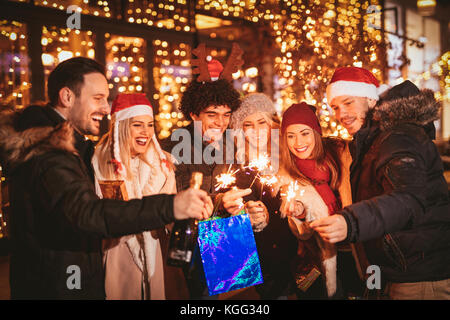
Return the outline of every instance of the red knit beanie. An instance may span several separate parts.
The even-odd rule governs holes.
[[[317,111],[315,107],[304,102],[299,103],[301,104],[294,104],[287,109],[284,113],[282,118],[281,129],[282,134],[284,134],[286,130],[289,125],[298,124],[302,124],[306,125],[310,127],[322,136],[322,130],[315,112]]]

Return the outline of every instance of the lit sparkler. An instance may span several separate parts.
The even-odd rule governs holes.
[[[255,169],[259,172],[261,172],[268,168],[269,168],[270,163],[270,159],[266,153],[265,153],[250,161],[248,166],[245,168],[250,168],[250,169],[254,168]]]
[[[216,189],[214,190],[218,191],[220,189],[228,188],[233,184],[236,182],[236,178],[234,175],[240,170],[238,169],[234,171],[221,174],[218,176],[216,178],[217,183],[215,185]]]
[[[261,176],[259,179],[261,183],[262,184],[267,185],[265,186],[271,187],[278,182],[278,178],[275,176]]]
[[[265,153],[250,161],[248,166],[245,168],[256,169],[257,173],[249,188],[251,188],[256,180],[257,179],[259,178],[262,183],[260,173],[269,168],[271,168],[270,164],[270,160],[269,156]]]
[[[281,196],[286,197],[286,201],[288,202],[294,199],[297,194],[297,193],[300,188],[297,181],[293,181],[295,182],[290,182],[290,183],[286,192],[287,193],[281,193]],[[301,190],[300,192],[300,196],[303,196],[304,192],[304,190]]]

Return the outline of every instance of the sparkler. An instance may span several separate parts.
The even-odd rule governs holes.
[[[271,187],[278,182],[278,178],[275,176],[261,176],[259,179],[261,183],[269,187]]]
[[[234,171],[221,174],[218,176],[216,178],[217,183],[215,185],[215,191],[217,191],[221,189],[228,188],[233,184],[236,182],[236,178],[234,175],[240,170],[238,169]]]
[[[281,193],[281,196],[286,197],[286,201],[288,202],[294,199],[297,194],[297,192],[299,189],[300,188],[297,181],[293,181],[295,182],[290,182],[290,184],[288,186],[287,192],[285,193]],[[301,190],[300,192],[300,196],[302,196],[304,194],[304,190]]]
[[[256,169],[257,173],[249,188],[251,188],[253,185],[257,178],[261,179],[260,173],[270,167],[270,160],[267,154],[265,153],[250,161],[248,166],[244,168]]]
[[[270,160],[267,154],[265,153],[260,156],[250,161],[248,166],[245,168],[254,168],[259,172],[261,172],[268,168],[269,168],[270,162]]]
[[[228,188],[237,181],[235,175],[240,169],[235,170],[230,172],[232,165],[231,163],[226,173],[223,173],[217,176],[216,177],[215,191],[222,189]],[[218,212],[218,210],[222,202],[223,195],[219,197],[219,198],[214,205],[212,217],[213,217],[217,216]],[[232,188],[235,189],[235,187]]]

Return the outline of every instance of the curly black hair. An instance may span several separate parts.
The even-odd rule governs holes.
[[[186,119],[191,120],[190,113],[197,115],[199,115],[201,111],[211,106],[227,105],[233,113],[240,105],[240,95],[237,90],[234,89],[231,83],[223,79],[219,80],[210,82],[199,82],[195,80],[191,81],[191,82],[184,93],[181,100],[180,109]]]

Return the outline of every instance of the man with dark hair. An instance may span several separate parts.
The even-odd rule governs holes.
[[[127,202],[113,199],[100,199],[96,196],[91,168],[92,144],[83,137],[87,134],[99,135],[100,120],[109,113],[108,96],[108,85],[101,65],[90,59],[80,57],[63,61],[49,76],[49,88],[50,104],[44,107],[31,106],[18,113],[4,112],[0,114],[0,149],[2,164],[7,170],[10,187],[11,216],[10,221],[12,247],[10,269],[11,298],[19,299],[105,299],[102,254],[102,238],[113,238],[159,228],[178,219],[194,218],[201,219],[208,217],[212,211],[212,203],[205,191],[189,189],[176,195],[157,195]]]
[[[201,81],[197,78],[191,81],[181,100],[180,108],[186,119],[195,121],[185,128],[177,129],[171,136],[161,142],[162,148],[173,155],[177,159],[176,176],[178,190],[185,190],[189,185],[189,180],[192,172],[198,171],[203,173],[203,182],[201,188],[214,198],[218,195],[215,189],[215,177],[227,170],[226,159],[234,160],[234,150],[231,150],[231,154],[227,154],[227,141],[225,131],[228,127],[232,113],[240,106],[240,96],[229,81],[224,79]],[[197,248],[193,261],[189,267],[184,270],[187,280],[188,288],[192,299],[206,298],[208,294],[204,277],[203,268]],[[213,60],[208,63],[208,70],[212,80],[222,72],[222,65],[217,60]],[[252,190],[237,190],[234,201],[241,201],[244,196],[249,194]],[[189,152],[184,148],[179,154],[174,147],[179,144],[190,147]],[[175,141],[179,136],[180,130],[188,135],[182,135],[182,141]],[[197,159],[197,155],[201,155],[201,159]],[[205,159],[211,155],[211,159]],[[219,71],[215,70],[218,66]]]
[[[92,73],[98,73],[106,76],[104,67],[96,61],[94,60],[82,57],[79,57],[70,59],[68,63],[60,63],[49,76],[47,85],[48,89],[48,95],[50,104],[54,106],[58,105],[59,96],[59,92],[62,88],[67,87],[74,92],[76,96],[80,96],[81,89],[84,82],[84,75]]]
[[[194,122],[180,130],[187,130],[191,138],[191,141],[180,141],[192,146],[189,163],[181,163],[183,158],[187,155],[181,154],[172,154],[179,162],[176,173],[177,177],[177,186],[178,190],[185,190],[189,185],[189,180],[192,172],[198,171],[203,173],[203,182],[202,189],[211,194],[215,193],[214,188],[214,177],[223,172],[226,153],[225,154],[226,146],[225,131],[228,127],[232,112],[236,110],[240,105],[239,94],[227,80],[220,80],[200,83],[194,80],[189,85],[187,89],[182,96],[180,108],[186,119],[196,121],[199,125],[199,132],[195,132]],[[212,150],[213,158],[215,152],[221,153],[223,162],[218,164],[217,163],[205,164],[203,157],[204,149],[210,145],[214,145],[216,150]],[[173,141],[170,137],[161,142],[164,150],[171,153],[173,148],[179,141]],[[199,147],[201,148],[200,152],[202,159],[201,163],[194,163],[195,151]],[[202,142],[201,146],[196,144],[194,140],[195,136],[199,136]]]
[[[324,240],[331,242],[363,242],[369,263],[380,267],[379,284],[386,283],[385,292],[391,299],[450,299],[450,209],[448,188],[443,175],[443,165],[436,147],[432,140],[436,138],[433,121],[437,119],[440,106],[430,89],[419,90],[411,81],[405,81],[380,95],[379,82],[366,68],[344,67],[336,70],[327,89],[327,100],[336,113],[337,118],[353,136],[351,147],[353,161],[351,167],[351,184],[354,203],[335,215],[313,222],[309,225],[316,230]],[[371,285],[377,285],[376,280]]]

